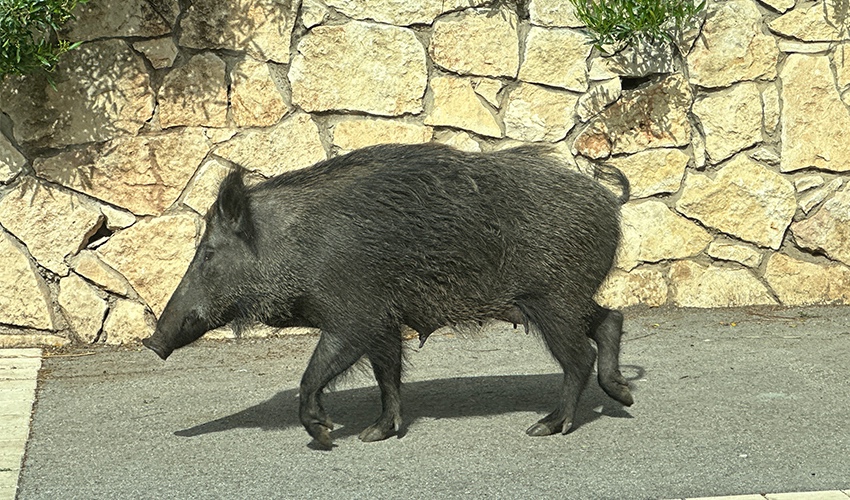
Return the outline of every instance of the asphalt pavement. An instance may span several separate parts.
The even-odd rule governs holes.
[[[333,451],[316,451],[297,418],[297,386],[318,337],[300,336],[258,340],[202,341],[175,352],[165,363],[148,350],[93,348],[48,355],[43,361],[29,439],[18,486],[18,499],[170,498],[499,498],[654,499],[850,489],[850,306],[787,309],[759,308],[716,310],[651,309],[627,311],[621,364],[637,402],[627,409],[607,397],[592,378],[582,398],[575,429],[567,435],[532,438],[524,430],[552,409],[562,374],[537,337],[495,321],[477,336],[433,335],[421,350],[416,340],[406,343],[407,366],[403,396],[405,422],[400,435],[378,443],[361,443],[356,435],[379,415],[379,395],[368,365],[353,369],[323,400],[335,425]]]

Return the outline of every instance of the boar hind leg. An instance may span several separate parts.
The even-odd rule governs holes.
[[[622,331],[623,317],[620,312],[599,307],[598,325],[590,330],[591,338],[596,342],[598,350],[598,382],[601,388],[612,398],[626,406],[631,406],[634,402],[627,382],[619,370],[619,353]]]
[[[363,350],[357,348],[350,343],[345,341],[345,337],[331,332],[323,331],[302,378],[300,386],[300,419],[307,432],[324,448],[329,449],[333,446],[329,431],[333,429],[333,424],[326,414],[321,404],[321,394],[324,389],[334,378],[347,370],[365,354]]]
[[[374,345],[367,351],[367,355],[372,365],[374,374],[381,392],[382,408],[382,413],[375,423],[360,433],[359,438],[365,442],[379,441],[387,438],[397,433],[401,424],[401,402],[400,395],[402,342],[398,330],[391,330],[389,334],[378,338]]]
[[[531,436],[544,436],[560,432],[565,434],[571,429],[579,398],[592,371],[596,355],[588,339],[591,322],[586,319],[587,315],[572,313],[568,314],[548,305],[526,304],[524,310],[529,311],[529,320],[537,327],[552,354],[563,368],[564,378],[559,401],[554,411],[527,429],[527,434]]]

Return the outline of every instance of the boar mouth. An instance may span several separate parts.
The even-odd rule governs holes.
[[[173,351],[166,348],[159,344],[155,341],[150,338],[142,339],[142,344],[157,354],[162,360],[166,360]]]

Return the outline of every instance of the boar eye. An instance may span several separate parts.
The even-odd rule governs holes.
[[[208,249],[204,252],[203,257],[203,262],[207,262],[213,257],[215,252],[211,249]]]

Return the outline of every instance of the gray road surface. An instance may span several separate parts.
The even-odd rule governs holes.
[[[551,410],[561,375],[539,340],[503,324],[492,325],[480,338],[434,335],[422,350],[408,342],[403,436],[378,443],[360,443],[356,434],[378,417],[379,397],[368,369],[353,370],[324,400],[337,427],[333,434],[337,447],[330,452],[313,450],[297,418],[297,384],[316,339],[312,337],[198,343],[178,351],[165,363],[149,351],[97,350],[94,355],[55,357],[45,360],[26,459],[20,481],[19,499],[168,498],[538,498],[615,499],[670,498],[748,493],[848,489],[850,478],[850,308],[699,310],[664,309],[627,312],[622,363],[637,403],[626,409],[606,397],[593,379],[584,394],[578,417],[579,427],[567,436],[526,437],[525,428]]]

